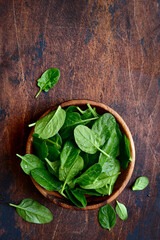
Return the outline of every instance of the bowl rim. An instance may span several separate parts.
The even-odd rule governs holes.
[[[87,205],[86,207],[82,208],[77,207],[70,204],[70,202],[67,203],[67,200],[61,195],[57,192],[54,191],[50,192],[46,190],[42,187],[31,177],[30,177],[33,183],[43,196],[52,201],[53,203],[62,207],[74,210],[93,210],[110,203],[117,198],[127,185],[132,175],[135,163],[135,147],[132,135],[127,125],[121,116],[114,110],[108,106],[102,103],[91,100],[83,99],[74,99],[76,100],[72,100],[66,101],[60,104],[55,105],[42,114],[42,115],[39,119],[43,118],[46,115],[50,112],[54,110],[59,106],[63,108],[73,105],[78,105],[76,106],[85,105],[88,103],[92,106],[100,108],[112,114],[116,119],[116,120],[120,125],[122,127],[125,134],[129,140],[130,144],[130,148],[132,160],[128,165],[127,169],[125,171],[127,170],[127,175],[121,186],[114,192],[109,196],[99,197],[97,197],[97,202],[99,202],[92,205]],[[32,147],[32,139],[33,141],[32,135],[34,131],[34,127],[33,126],[28,137],[26,145],[26,154],[32,153],[31,149]],[[93,200],[93,195],[92,198]]]

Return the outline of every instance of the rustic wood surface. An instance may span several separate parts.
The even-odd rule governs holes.
[[[159,138],[160,134],[160,46],[160,2],[156,0],[60,0],[1,0],[0,12],[1,20],[1,70],[0,87],[1,91],[0,114],[0,128],[1,132],[0,145],[0,240],[34,239],[77,240],[99,240],[113,239],[118,240],[158,240],[160,235],[159,203],[160,199],[160,176],[159,172],[160,146]],[[25,154],[25,146],[29,131],[27,124],[32,122],[41,116],[43,112],[51,106],[72,99],[86,99],[86,98],[105,103],[117,111],[124,119],[132,132],[136,148],[136,163],[133,175],[128,185],[117,199],[128,207],[128,220],[124,222],[117,218],[116,226],[110,231],[101,228],[97,220],[98,210],[84,212],[67,210],[52,204],[39,193],[33,185],[29,177],[24,174],[19,165],[20,161],[14,154]],[[51,223],[42,225],[27,223],[19,217],[14,209],[8,206],[8,202],[17,203],[27,197],[33,198],[46,206],[52,211],[54,219]],[[42,93],[36,100],[34,97],[38,91],[36,81],[45,70],[52,67],[58,67],[61,73],[61,77],[57,85],[47,93]],[[136,178],[143,175],[150,179],[150,184],[145,190],[134,192],[130,188]],[[115,202],[112,202],[111,206],[115,206]]]

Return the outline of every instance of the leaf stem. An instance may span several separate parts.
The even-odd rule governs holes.
[[[36,123],[32,123],[28,125],[28,127],[32,127],[36,125]]]
[[[61,146],[55,142],[49,139],[46,139],[46,141],[52,143],[52,144],[58,146],[56,147],[61,148]]]
[[[37,98],[42,91],[44,89],[40,89],[38,93],[36,94],[35,98]]]
[[[111,156],[106,153],[101,149],[97,146],[95,145],[96,148],[106,156],[109,158],[111,158]]]
[[[77,106],[77,111],[78,109],[80,113],[83,114],[84,114],[85,111],[84,111],[78,107]]]
[[[92,108],[88,102],[87,106],[93,115],[94,117],[98,117],[98,115]]]
[[[11,203],[8,204],[13,207],[17,207],[18,206]]]

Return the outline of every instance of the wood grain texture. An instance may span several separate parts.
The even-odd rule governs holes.
[[[0,148],[0,239],[4,240],[13,239],[54,239],[58,240],[67,239],[73,240],[88,239],[142,240],[159,239],[160,231],[159,211],[160,191],[160,176],[159,172],[160,146],[159,138],[160,134],[159,124],[160,120],[160,31],[160,4],[158,0],[81,0],[39,0],[6,0],[0,0],[1,38],[0,44],[1,56],[1,71],[0,87],[1,91],[0,114],[0,129],[1,133]],[[15,153],[24,154],[26,142],[29,132],[27,125],[41,116],[43,112],[51,106],[72,99],[87,99],[85,98],[101,102],[115,109],[126,122],[132,133],[136,147],[136,164],[132,178],[128,186],[117,199],[128,207],[129,219],[124,222],[117,218],[116,226],[109,232],[101,228],[97,221],[98,210],[83,212],[70,211],[54,205],[41,196],[31,182],[30,178],[23,173],[19,166],[20,160],[16,158]],[[8,202],[18,203],[25,197],[33,198],[48,207],[53,213],[54,219],[51,223],[44,225],[36,225],[24,222],[17,214],[15,210],[8,206]],[[60,69],[61,77],[57,85],[47,93],[42,93],[36,101],[34,97],[38,91],[35,80],[49,67],[56,67]],[[149,186],[143,191],[132,192],[130,188],[136,178],[142,175],[147,176],[150,182]],[[115,201],[110,205],[115,206]]]

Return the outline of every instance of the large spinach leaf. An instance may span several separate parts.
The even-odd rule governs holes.
[[[132,189],[133,191],[142,190],[147,187],[149,183],[149,179],[146,177],[142,176],[142,177],[137,178],[133,186],[132,185]]]
[[[88,153],[93,154],[97,152],[97,150],[101,151],[102,153],[108,157],[111,157],[101,149],[99,147],[101,143],[101,140],[99,136],[93,131],[87,127],[82,125],[79,125],[74,129],[74,133],[75,141],[80,149],[85,152]]]
[[[55,68],[51,68],[51,69],[46,70],[42,75],[37,81],[37,86],[41,88],[40,89],[36,96],[34,97],[37,98],[42,91],[42,90],[46,92],[48,92],[50,88],[52,88],[58,81],[60,76],[60,72],[59,69]]]
[[[36,182],[44,188],[49,191],[59,191],[61,188],[62,184],[59,180],[46,170],[44,169],[36,168],[38,169],[35,169],[31,171],[31,175]]]
[[[59,174],[59,178],[61,181],[65,181],[66,177],[67,176],[69,171],[70,171],[70,169],[80,152],[80,151],[75,145],[75,144],[70,141],[66,141],[63,147],[62,151],[60,155],[60,163]]]
[[[31,171],[32,170],[36,168],[43,168],[45,169],[44,163],[36,156],[32,154],[27,154],[23,156],[22,156],[18,154],[16,154],[18,157],[22,159],[21,164],[20,162],[21,167],[25,173],[29,175]]]
[[[35,131],[35,133],[39,135],[40,138],[47,139],[53,137],[55,135],[56,135],[63,125],[65,121],[66,113],[61,107],[60,105],[55,112],[54,110],[47,115],[41,119],[36,122]]]
[[[101,141],[101,145],[102,147],[107,140],[108,140],[111,135],[112,130],[116,127],[116,121],[114,117],[110,113],[107,113],[103,114],[100,118],[96,120],[92,127],[92,130],[100,136]]]
[[[110,231],[112,227],[114,227],[116,223],[116,215],[114,209],[108,204],[100,208],[99,213],[99,222],[102,227],[103,228],[108,229]]]
[[[78,183],[81,187],[81,185],[83,186],[87,185],[92,184],[95,180],[101,173],[102,169],[100,164],[97,163],[95,164],[85,171],[84,173],[74,180],[74,183]]]
[[[9,205],[16,208],[16,210],[19,216],[21,216],[25,221],[33,223],[42,224],[51,222],[53,220],[53,216],[49,209],[48,209],[44,206],[32,199],[28,198],[27,198],[23,200],[22,201],[19,205],[17,205],[10,203]]]

